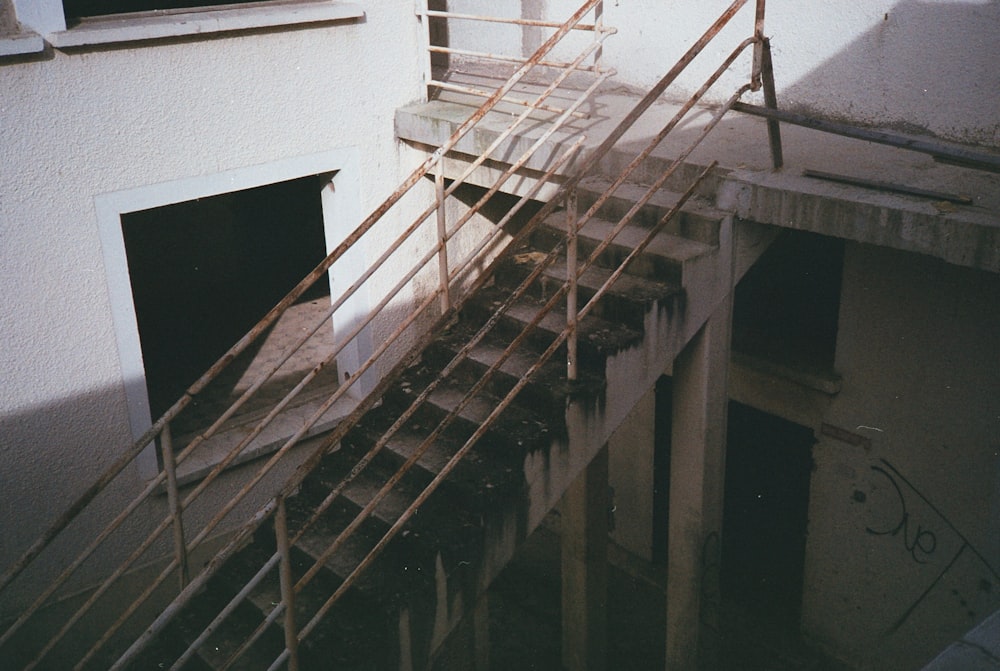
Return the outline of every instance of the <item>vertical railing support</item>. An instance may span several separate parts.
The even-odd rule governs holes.
[[[567,280],[568,284],[567,303],[567,326],[568,330],[567,345],[567,378],[572,381],[578,379],[578,341],[577,332],[578,292],[577,261],[578,257],[577,204],[577,192],[574,188],[568,195],[566,211],[567,219]]]
[[[183,512],[180,501],[176,471],[176,462],[170,424],[166,423],[161,431],[160,442],[161,452],[166,479],[168,504],[173,521],[173,530],[175,549],[175,555],[178,565],[179,587],[182,591],[186,587],[190,579],[190,574],[185,536],[183,525]]]
[[[751,90],[756,91],[760,90],[762,83],[762,79],[761,75],[763,66],[764,50],[764,32],[765,4],[766,0],[756,0],[754,35],[756,41],[754,49],[751,79]]]
[[[771,109],[777,109],[776,93],[770,45],[769,39],[765,38],[758,44],[762,50],[761,70],[763,90],[765,105]],[[783,155],[779,122],[775,119],[767,119],[768,136],[773,168],[778,171],[783,165]]]
[[[602,43],[604,30],[603,19],[603,1],[594,6],[594,39],[598,46],[596,48],[594,52],[593,61],[595,73],[601,73],[601,64],[603,53],[603,48]]]
[[[298,652],[298,633],[295,625],[294,610],[294,582],[292,572],[285,497],[280,494],[277,498],[277,509],[275,517],[275,529],[278,552],[280,556],[279,571],[281,598],[285,606],[284,613],[284,625],[285,645],[288,651],[288,671],[299,671]]]
[[[449,275],[447,249],[447,223],[443,168],[443,157],[438,163],[435,183],[437,211],[438,260],[441,296],[441,309],[442,313],[446,312],[451,306],[449,284]]]

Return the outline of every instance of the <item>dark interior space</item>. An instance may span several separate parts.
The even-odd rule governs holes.
[[[222,5],[259,3],[261,0],[63,0],[63,7],[66,20],[70,22],[84,17],[105,16],[113,14],[201,7],[213,7]]]
[[[736,289],[733,318],[733,349],[740,353],[786,365],[802,367],[820,372],[829,371],[833,367],[836,343],[844,248],[843,240],[802,231],[786,230],[742,279]]]
[[[323,180],[313,176],[122,215],[122,226],[151,408],[154,418],[160,415],[202,374],[326,256],[320,192]],[[300,300],[312,300],[330,294],[326,280],[320,280]]]
[[[670,476],[670,455],[672,423],[672,378],[668,376],[660,376],[655,386],[654,449],[653,462],[654,474],[653,479],[652,564],[666,567],[668,552],[668,535]]]
[[[812,430],[732,401],[729,412],[723,532],[721,585],[724,599],[743,622],[793,635],[797,634],[801,612],[802,584],[812,458],[811,450],[815,440]]]

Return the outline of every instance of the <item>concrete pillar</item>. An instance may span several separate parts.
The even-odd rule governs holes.
[[[666,665],[670,671],[687,671],[699,668],[708,669],[715,667],[713,636],[718,630],[719,588],[718,584],[725,466],[725,448],[728,395],[727,390],[731,312],[731,296],[723,301],[701,330],[678,356],[673,365],[673,399],[670,472],[667,602]]]
[[[473,632],[473,659],[475,671],[489,671],[490,666],[489,608],[488,592],[482,594],[474,608],[472,616]]]
[[[562,652],[563,666],[566,671],[604,671],[607,663],[607,554],[608,532],[608,450],[605,445],[564,494],[560,507],[562,598]]]

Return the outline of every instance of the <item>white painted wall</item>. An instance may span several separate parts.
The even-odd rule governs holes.
[[[846,252],[836,367],[843,377],[843,389],[834,399],[823,421],[857,438],[831,436],[836,431],[823,430],[813,451],[816,466],[812,478],[802,626],[808,634],[865,669],[916,669],[1000,606],[1000,356],[1000,313],[996,309],[1000,276],[956,267],[926,257],[849,243]]]
[[[1000,69],[995,66],[1000,53],[1000,4],[993,0],[847,0],[824,3],[807,3],[791,0],[768,1],[765,34],[771,37],[780,106],[858,122],[934,133],[948,139],[1000,147]],[[620,30],[605,44],[604,63],[617,69],[619,82],[644,89],[657,81],[729,4],[727,0],[688,2],[653,0],[605,0],[605,23]],[[753,2],[749,2],[680,80],[673,94],[679,97],[696,90],[739,41],[753,33]],[[539,44],[528,27],[515,42],[506,30],[479,31],[464,23],[451,32],[455,40],[485,50],[504,52]],[[461,12],[471,5],[485,14],[507,14],[521,4],[526,12],[565,19],[580,4],[575,0],[525,0],[521,3],[462,0]],[[750,62],[744,58],[720,84],[715,97],[723,100],[745,80]]]
[[[102,195],[251,168],[339,149],[359,155],[360,211],[366,213],[390,193],[421,157],[394,142],[393,111],[422,97],[418,25],[411,0],[382,0],[365,4],[365,20],[297,28],[52,53],[38,59],[0,62],[0,297],[0,511],[0,565],[7,566],[131,440],[121,368],[95,205]],[[130,470],[112,498],[130,496],[142,482]],[[224,501],[232,480],[216,497]]]

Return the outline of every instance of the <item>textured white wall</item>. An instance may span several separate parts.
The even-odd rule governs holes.
[[[255,166],[344,147],[357,147],[360,156],[361,210],[366,213],[391,192],[419,157],[396,146],[393,130],[393,110],[422,96],[418,27],[411,0],[383,0],[367,4],[364,21],[168,42],[122,45],[114,48],[52,53],[51,58],[0,64],[0,305],[0,511],[0,565],[6,566],[131,440],[94,202],[97,195]],[[125,475],[120,495],[139,486],[139,477]]]
[[[1000,314],[995,309],[1000,280],[996,274],[960,268],[927,257],[855,244],[847,244],[836,368],[843,377],[843,389],[833,400],[824,422],[869,442],[838,438],[823,431],[814,450],[802,624],[806,632],[866,669],[915,669],[1000,606],[1000,358]]]
[[[1000,147],[1000,44],[1000,3],[995,0],[847,0],[825,3],[771,0],[767,4],[766,34],[771,37],[780,105],[863,123],[923,130],[956,140]],[[605,0],[605,23],[620,30],[608,41],[604,54],[606,64],[618,70],[618,81],[644,89],[657,80],[729,4],[727,0],[701,2],[650,0]],[[693,92],[740,40],[753,32],[753,4],[752,0],[679,81],[675,94]],[[579,3],[575,0],[523,0],[524,12],[567,18]],[[505,30],[490,30],[467,42],[483,49],[509,52],[512,46]],[[750,64],[746,59],[733,67],[733,76],[722,81],[716,98],[725,99],[743,81]],[[462,0],[461,11],[471,4],[485,14],[499,14],[515,3]],[[472,37],[472,29],[464,26],[453,33],[457,41]],[[530,39],[520,39],[521,43],[535,45]]]

